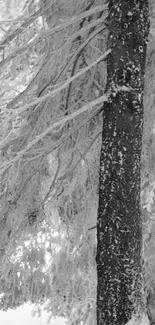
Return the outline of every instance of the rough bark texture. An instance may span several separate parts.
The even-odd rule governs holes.
[[[98,283],[97,288],[97,325],[124,325],[131,317],[132,313],[141,308],[141,246],[142,238],[140,208],[140,168],[142,141],[143,109],[143,93],[147,40],[149,28],[148,0],[109,0],[109,18],[108,16],[109,27],[108,48],[111,48],[111,53],[108,59],[107,66],[107,90],[111,95],[109,102],[103,106],[103,128],[100,167],[99,196],[99,201],[97,227],[97,254],[96,258]]]

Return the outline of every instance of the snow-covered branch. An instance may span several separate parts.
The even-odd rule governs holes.
[[[52,125],[49,127],[43,132],[36,136],[33,140],[28,143],[26,147],[17,154],[12,160],[7,163],[3,164],[1,164],[0,169],[4,169],[2,168],[7,165],[8,166],[17,161],[30,149],[47,135],[56,128],[56,127],[61,126],[67,122],[84,113],[87,111],[90,112],[92,111],[93,107],[99,104],[103,103],[108,100],[108,96],[104,95],[85,105],[80,109],[79,110],[72,113],[71,114],[60,119]],[[1,143],[2,145],[3,147],[3,143]]]
[[[47,99],[51,97],[53,97],[62,90],[66,88],[70,83],[74,81],[82,75],[88,71],[93,67],[99,63],[101,61],[106,60],[107,56],[110,54],[111,50],[109,49],[95,61],[90,64],[90,65],[85,68],[82,69],[78,72],[72,77],[71,77],[61,84],[62,85],[58,84],[54,85],[55,90],[50,91],[45,95],[32,101],[29,103],[18,108],[18,111],[19,113],[26,110],[27,109],[38,104],[39,104]]]
[[[87,17],[98,12],[100,12],[104,10],[107,10],[107,6],[105,5],[103,6],[97,6],[81,14],[76,17],[73,17],[69,19],[63,23],[54,27],[53,29],[41,32],[40,33],[40,34],[33,39],[31,40],[25,45],[21,47],[20,47],[16,50],[15,50],[7,57],[0,62],[0,68],[1,68],[5,65],[11,60],[18,55],[21,54],[32,47],[33,46],[37,45],[37,43],[41,41],[41,40],[53,35],[55,33],[65,29],[66,28],[76,23],[82,19]],[[2,45],[0,43],[0,47],[4,47],[3,42]]]

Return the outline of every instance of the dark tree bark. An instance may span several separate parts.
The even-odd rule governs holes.
[[[104,105],[103,112],[103,128],[100,164],[99,197],[99,201],[97,225],[97,254],[96,258],[98,283],[97,288],[97,325],[125,325],[131,317],[133,312],[140,310],[142,301],[141,292],[142,279],[141,274],[141,256],[142,230],[140,208],[140,170],[142,139],[143,113],[143,95],[146,53],[149,25],[148,0],[109,0],[109,14],[108,19],[109,27],[108,48],[111,48],[111,53],[107,61],[107,85],[106,90],[110,95],[110,99],[108,103]]]

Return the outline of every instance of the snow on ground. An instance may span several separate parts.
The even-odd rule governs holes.
[[[47,325],[47,321],[49,317],[49,314],[44,312],[42,313],[41,317],[32,317],[31,315],[33,307],[33,306],[27,303],[27,304],[21,306],[14,310],[9,309],[7,312],[1,311],[0,312],[0,324],[5,325]],[[60,318],[52,318],[50,323],[48,324],[51,325],[66,325],[66,323],[64,319]]]
[[[150,325],[147,315],[143,314],[141,318],[141,320],[137,320],[133,317],[126,325]]]

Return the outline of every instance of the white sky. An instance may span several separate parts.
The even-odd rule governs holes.
[[[33,310],[33,306],[25,305],[13,310],[10,309],[6,312],[0,311],[0,324],[5,325],[45,325],[47,324],[48,314],[45,314],[40,317],[40,318],[31,316],[31,311]],[[50,323],[52,325],[65,325],[65,321],[63,319],[59,318],[55,319],[52,319]]]

